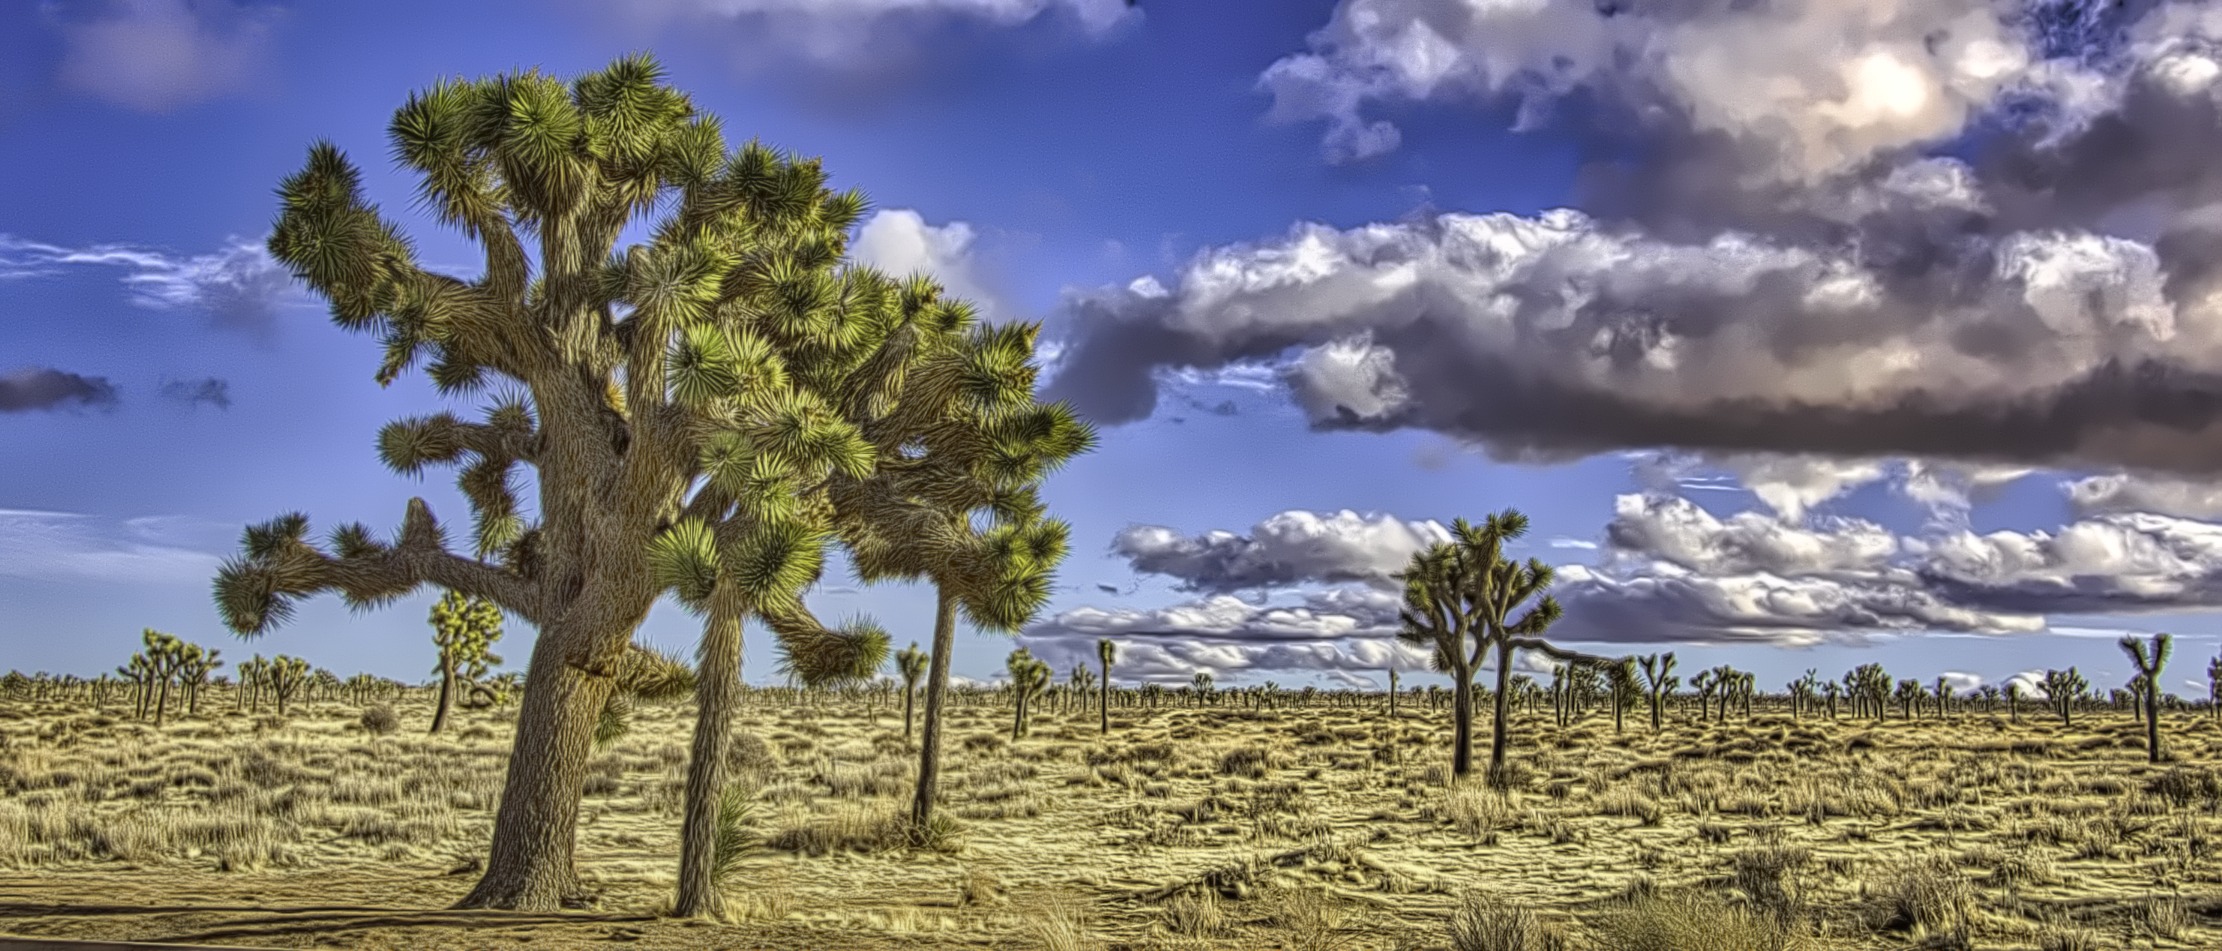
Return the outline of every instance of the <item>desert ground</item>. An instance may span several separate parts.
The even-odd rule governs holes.
[[[950,710],[944,801],[957,832],[920,849],[891,836],[913,772],[899,699],[752,693],[732,753],[751,798],[746,856],[726,881],[729,922],[659,918],[672,890],[690,701],[643,705],[626,733],[598,752],[579,826],[580,871],[599,896],[593,907],[551,916],[443,910],[472,885],[499,792],[515,706],[463,711],[442,735],[428,737],[429,693],[402,697],[391,733],[366,728],[362,705],[333,699],[250,715],[216,692],[158,730],[113,703],[0,701],[0,934],[291,947],[435,948],[632,946],[641,948],[1526,949],[1681,951],[1781,948],[2157,949],[2222,947],[2222,729],[2202,710],[2166,714],[2174,764],[2147,765],[2141,729],[2125,711],[2088,710],[2068,728],[2034,708],[1879,722],[1763,708],[1750,718],[1704,723],[1678,705],[1655,736],[1639,708],[1619,733],[1604,710],[1560,728],[1547,708],[1514,715],[1514,788],[1507,795],[1448,778],[1449,711],[1405,702],[1393,719],[1379,695],[1260,709],[1226,695],[1210,706],[1114,707],[1109,736],[1099,736],[1094,709],[1043,702],[1028,737],[1012,741],[1010,705],[993,693],[964,694]]]

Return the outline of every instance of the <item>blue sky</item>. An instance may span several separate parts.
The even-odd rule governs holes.
[[[1023,640],[1065,670],[1104,635],[1127,644],[1125,676],[1292,684],[1376,681],[1390,663],[1424,682],[1422,654],[1394,646],[1386,575],[1453,518],[1518,506],[1536,526],[1523,551],[1562,565],[1563,636],[1608,652],[1676,650],[1686,669],[1731,662],[1771,684],[1876,660],[1900,675],[1984,683],[2073,663],[2110,688],[2129,671],[2112,640],[2125,630],[2178,634],[2168,690],[2202,696],[2222,605],[2222,310],[2211,273],[2222,180],[2201,170],[2222,139],[2216,3],[2094,5],[2008,0],[1695,4],[1607,17],[1588,6],[1356,0],[1141,4],[1112,0],[642,0],[635,3],[311,3],[138,1],[13,3],[0,11],[0,263],[0,666],[91,674],[120,662],[148,625],[212,645],[415,679],[430,667],[426,594],[367,615],[319,598],[286,628],[247,645],[217,621],[207,583],[244,523],[298,508],[320,524],[394,525],[411,494],[460,519],[465,507],[447,483],[388,474],[371,451],[378,426],[440,405],[420,376],[378,388],[376,341],[343,333],[262,254],[277,182],[323,137],[357,157],[372,197],[406,222],[428,261],[468,276],[471,249],[420,215],[386,158],[385,125],[408,93],[439,78],[535,67],[570,76],[643,48],[732,134],[823,157],[838,186],[861,185],[876,203],[852,250],[876,265],[929,271],[1000,318],[1042,320],[1050,390],[1102,424],[1102,447],[1055,478],[1046,494],[1077,542],[1055,602]],[[907,585],[858,590],[837,570],[811,599],[822,614],[871,613],[904,642],[929,635],[931,594]],[[989,678],[1011,645],[968,633],[956,671]],[[696,624],[664,605],[641,639],[685,651]],[[769,637],[750,637],[747,675],[771,677]]]

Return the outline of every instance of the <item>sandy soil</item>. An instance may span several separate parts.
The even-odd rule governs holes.
[[[2068,728],[2024,708],[2020,723],[1970,710],[1941,721],[1793,719],[1783,710],[1712,724],[1676,709],[1658,736],[1635,714],[1619,735],[1603,711],[1560,729],[1546,710],[1516,716],[1517,789],[1507,796],[1447,780],[1448,712],[1407,706],[1392,720],[1379,701],[1258,710],[1227,696],[1210,708],[1114,709],[1111,736],[1098,737],[1093,710],[1047,708],[1024,740],[1009,741],[1009,707],[980,695],[951,710],[945,805],[960,829],[938,852],[899,848],[888,831],[906,801],[911,768],[899,705],[833,696],[805,703],[754,697],[742,715],[737,759],[753,796],[755,843],[727,885],[734,919],[718,923],[660,919],[672,888],[689,704],[648,705],[596,758],[579,831],[581,869],[600,898],[592,908],[548,916],[444,911],[471,886],[498,792],[513,710],[468,711],[442,736],[428,738],[429,700],[405,698],[399,732],[376,736],[360,725],[361,706],[333,700],[249,716],[222,694],[160,729],[80,702],[0,702],[0,933],[59,937],[366,948],[592,947],[621,942],[639,948],[1454,949],[1451,921],[1504,924],[1531,908],[1541,923],[1528,947],[1726,949],[1752,941],[1806,948],[2222,948],[2222,730],[2202,713],[2173,713],[2165,723],[2177,764],[2146,766],[2140,731],[2125,712],[2093,711]]]

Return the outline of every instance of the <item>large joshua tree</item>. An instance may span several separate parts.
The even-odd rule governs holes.
[[[429,621],[434,630],[433,640],[438,650],[438,660],[433,672],[440,676],[436,706],[429,733],[438,735],[446,723],[455,696],[457,680],[472,681],[483,675],[489,664],[499,664],[502,659],[490,653],[490,647],[502,637],[502,616],[499,607],[484,599],[468,598],[459,592],[449,591],[431,609]]]
[[[2132,661],[2138,672],[2138,695],[2132,702],[2142,702],[2147,738],[2148,763],[2161,763],[2164,757],[2158,725],[2160,675],[2168,661],[2172,645],[2172,636],[2167,633],[2157,633],[2152,636],[2149,651],[2146,642],[2132,636],[2123,636],[2118,645]]]
[[[661,80],[659,67],[642,55],[568,82],[535,72],[439,83],[409,98],[389,127],[393,151],[434,216],[483,248],[483,273],[473,280],[427,271],[398,227],[364,197],[359,170],[335,145],[320,142],[280,189],[281,211],[268,248],[295,276],[328,300],[337,325],[383,338],[382,385],[423,361],[434,387],[451,397],[502,388],[479,422],[444,413],[392,423],[379,434],[381,460],[403,475],[450,464],[474,514],[472,552],[454,552],[428,504],[413,498],[393,540],[350,524],[313,543],[305,515],[289,515],[246,530],[242,553],[219,572],[216,601],[234,631],[257,635],[289,619],[301,598],[334,591],[354,607],[381,606],[428,583],[488,600],[537,629],[486,869],[461,906],[550,910],[579,891],[573,862],[576,820],[593,739],[633,633],[662,591],[648,557],[655,539],[689,518],[716,524],[756,498],[721,487],[750,473],[748,443],[759,421],[824,448],[845,443],[860,419],[875,423],[875,449],[904,446],[918,437],[889,393],[928,370],[915,359],[969,324],[969,311],[941,301],[931,282],[896,283],[863,269],[839,269],[849,231],[866,209],[861,194],[828,191],[821,166],[752,144],[729,150],[718,123]],[[944,387],[961,390],[984,374],[952,357],[939,370]],[[638,222],[647,241],[618,250],[617,238]],[[773,407],[747,405],[749,395],[799,394]],[[808,633],[814,623],[797,614],[782,625]]]
[[[1471,773],[1474,677],[1493,647],[1496,673],[1489,778],[1492,785],[1503,786],[1513,651],[1534,650],[1568,663],[1586,661],[1608,666],[1611,661],[1559,649],[1539,637],[1561,613],[1557,600],[1544,593],[1554,578],[1553,569],[1536,558],[1520,564],[1503,556],[1504,544],[1526,534],[1527,516],[1509,508],[1475,525],[1462,518],[1454,521],[1451,539],[1414,554],[1401,576],[1406,584],[1399,636],[1405,642],[1432,649],[1432,663],[1453,679],[1453,777],[1462,778]]]

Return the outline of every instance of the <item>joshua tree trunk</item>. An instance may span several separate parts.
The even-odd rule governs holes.
[[[428,732],[432,734],[440,733],[449,714],[452,698],[452,688],[455,675],[452,657],[444,648],[441,654],[441,680],[437,697],[435,714]]]
[[[2163,760],[2157,719],[2158,715],[2158,695],[2157,684],[2149,679],[2141,692],[2144,709],[2143,717],[2146,729],[2148,744],[2148,762],[2152,764],[2160,764]]]
[[[722,902],[712,880],[716,859],[717,819],[725,783],[726,753],[739,683],[743,633],[740,613],[713,596],[712,610],[704,631],[696,680],[697,724],[692,744],[685,796],[678,891],[673,914],[680,917],[715,916],[721,911]]]
[[[611,673],[628,639],[608,636],[608,629],[558,623],[540,632],[527,673],[503,795],[496,816],[486,873],[457,907],[551,911],[576,895],[577,883],[574,861],[576,821],[591,753],[594,727],[614,685]],[[589,612],[590,604],[574,605],[571,615],[616,613],[608,611]]]
[[[1452,776],[1460,780],[1470,774],[1472,758],[1472,728],[1473,712],[1472,679],[1474,672],[1460,664],[1453,674],[1456,680],[1453,692],[1453,714],[1454,726]]]
[[[1108,703],[1110,695],[1111,683],[1108,674],[1108,663],[1103,663],[1099,701],[1099,735],[1108,735]]]
[[[905,739],[907,745],[913,738],[915,684],[906,684],[904,690],[904,707]]]
[[[930,819],[937,794],[941,729],[940,715],[948,673],[956,623],[957,603],[953,592],[941,586],[937,593],[938,600],[934,639],[928,675],[924,722],[922,726],[920,764],[910,815],[915,829],[923,830]]]
[[[1508,780],[1504,768],[1507,750],[1509,706],[1508,699],[1513,650],[1508,640],[1499,637],[1497,648],[1496,678],[1491,743],[1491,753],[1488,779],[1491,786],[1501,789],[1506,787]]]

